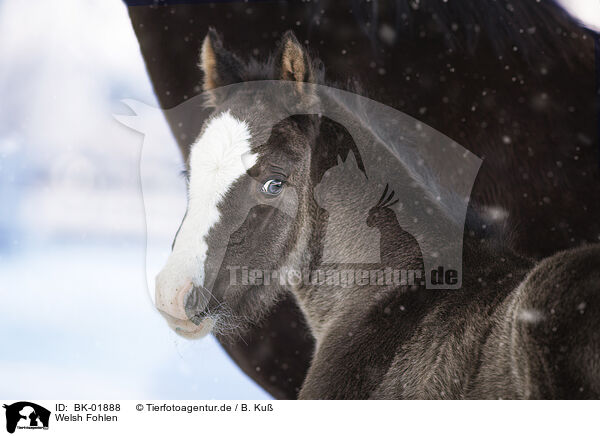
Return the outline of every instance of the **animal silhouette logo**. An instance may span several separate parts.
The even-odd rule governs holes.
[[[292,117],[318,113],[323,125],[338,124],[347,132],[347,139],[336,130],[323,129],[313,132],[297,124],[292,132],[315,146],[324,147],[310,161],[323,177],[314,178],[314,199],[318,207],[327,214],[321,240],[321,261],[331,264],[389,264],[393,262],[389,254],[403,242],[415,243],[422,255],[425,286],[429,289],[459,289],[461,285],[463,234],[471,190],[482,161],[460,145],[421,122],[392,108],[356,94],[323,85],[313,84],[310,91],[317,97],[319,107],[298,107],[297,87],[292,80],[263,80],[232,84],[196,96],[166,111],[132,100],[123,101],[134,114],[115,115],[116,120],[144,135],[140,171],[146,218],[148,247],[158,247],[146,252],[148,284],[154,283],[158,272],[155,265],[163,264],[170,253],[166,250],[164,216],[172,213],[174,203],[165,204],[164,197],[148,195],[157,181],[152,156],[173,138],[165,119],[182,120],[177,125],[177,137],[190,142],[211,139],[204,130],[208,126],[231,126],[223,121],[235,115],[244,126],[252,125],[244,139],[250,148],[267,159],[267,154],[282,153],[283,148],[269,148],[274,126],[280,126]],[[222,222],[232,229],[238,229],[260,196],[241,195],[233,201],[233,191],[227,191],[232,205],[238,201],[234,217],[229,213]],[[290,182],[285,189],[289,197],[264,200],[293,219],[296,215],[301,199]],[[226,250],[225,235],[213,243],[208,271],[214,271],[203,278],[205,288],[211,288]],[[177,180],[179,217],[185,215],[189,185],[182,180]],[[458,271],[452,282],[435,280],[441,267],[445,271]],[[221,109],[213,114],[213,107],[204,103],[214,97],[213,92],[219,95]],[[228,140],[232,135],[218,134],[213,144]],[[336,164],[324,157],[328,152],[341,158]],[[182,224],[181,219],[173,219],[173,233]],[[376,203],[388,185],[388,192],[380,204]],[[148,287],[153,302],[156,296],[152,285]],[[172,164],[174,176],[182,163]],[[350,140],[353,144],[350,155],[345,149]],[[187,265],[173,257],[172,265]],[[175,282],[169,282],[171,287],[180,289]],[[177,273],[178,278],[192,275]],[[239,167],[239,159],[230,162]],[[316,143],[327,138],[327,144]],[[387,199],[392,190],[396,195]],[[336,143],[341,150],[333,150]],[[310,137],[317,132],[317,139]]]
[[[6,429],[8,433],[14,433],[16,429],[48,429],[51,412],[42,406],[30,402],[22,401],[8,405],[4,405],[6,417]]]
[[[350,152],[344,162],[339,155],[337,165],[325,172],[321,182],[315,189],[315,199],[321,208],[329,212],[329,219],[328,226],[323,243],[323,259],[324,263],[359,264],[369,263],[376,264],[380,262],[379,231],[366,225],[369,211],[374,204],[381,187],[369,181],[366,176],[359,168],[354,153]],[[364,195],[356,196],[356,192],[360,192]]]

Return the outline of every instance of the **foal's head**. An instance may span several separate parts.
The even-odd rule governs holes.
[[[204,75],[204,88],[208,96],[208,103],[214,111],[191,147],[188,162],[188,201],[187,210],[173,244],[172,253],[156,280],[156,306],[175,330],[184,337],[202,337],[216,327],[226,327],[257,315],[269,307],[279,290],[277,285],[262,286],[264,279],[254,271],[277,271],[285,267],[304,240],[303,232],[311,200],[311,151],[315,143],[320,121],[317,115],[294,115],[290,107],[297,104],[314,106],[317,102],[310,85],[318,80],[319,70],[291,32],[285,34],[274,56],[262,64],[253,61],[246,65],[237,55],[226,50],[215,31],[211,30],[203,42],[200,65]],[[231,84],[263,79],[284,80],[296,101],[276,103],[277,99],[256,87],[227,86]]]

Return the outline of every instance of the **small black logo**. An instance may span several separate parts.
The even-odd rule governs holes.
[[[6,428],[9,433],[14,433],[15,429],[48,429],[49,421],[51,413],[49,410],[34,403],[22,401],[7,405],[2,405],[6,410]]]

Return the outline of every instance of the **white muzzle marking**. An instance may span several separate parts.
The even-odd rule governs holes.
[[[206,237],[211,229],[220,219],[218,205],[231,187],[256,161],[256,155],[250,152],[250,133],[246,123],[235,118],[228,111],[210,120],[200,136],[192,146],[189,159],[190,178],[188,188],[188,204],[187,213],[176,238],[172,252],[163,268],[156,278],[156,306],[176,332],[186,337],[199,337],[211,332],[214,320],[206,319],[197,325],[188,320],[185,310],[185,300],[194,286],[199,287],[203,286],[205,278],[204,266],[208,248]]]

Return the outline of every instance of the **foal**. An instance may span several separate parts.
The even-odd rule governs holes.
[[[330,225],[330,214],[351,218],[368,191],[348,191],[348,185],[333,187],[351,201],[337,201],[325,211],[317,200],[320,183],[339,157],[356,159],[356,169],[363,170],[360,156],[343,126],[316,114],[292,115],[267,128],[261,121],[276,109],[265,104],[266,96],[227,91],[228,84],[265,79],[293,81],[299,101],[312,102],[311,83],[323,82],[322,68],[288,31],[274,56],[264,64],[242,62],[238,56],[226,50],[216,32],[210,31],[204,42],[201,57],[205,88],[214,111],[191,149],[189,160],[189,206],[173,245],[173,252],[156,281],[156,306],[180,335],[198,338],[212,331],[259,320],[283,292],[292,292],[317,342],[314,356],[299,398],[598,398],[600,394],[600,247],[589,246],[557,254],[535,265],[504,247],[499,241],[468,226],[465,233],[462,288],[458,290],[427,290],[422,282],[379,285],[298,280],[291,283],[266,280],[232,280],[240,268],[276,272],[280,277],[291,271],[318,271],[331,267],[324,255],[323,240],[332,240],[338,267],[366,245],[364,232]],[[399,227],[395,214],[389,212],[396,201],[386,190],[367,212],[369,226],[377,228],[386,241],[380,244],[381,265],[408,271],[422,271],[424,262],[416,238]]]

